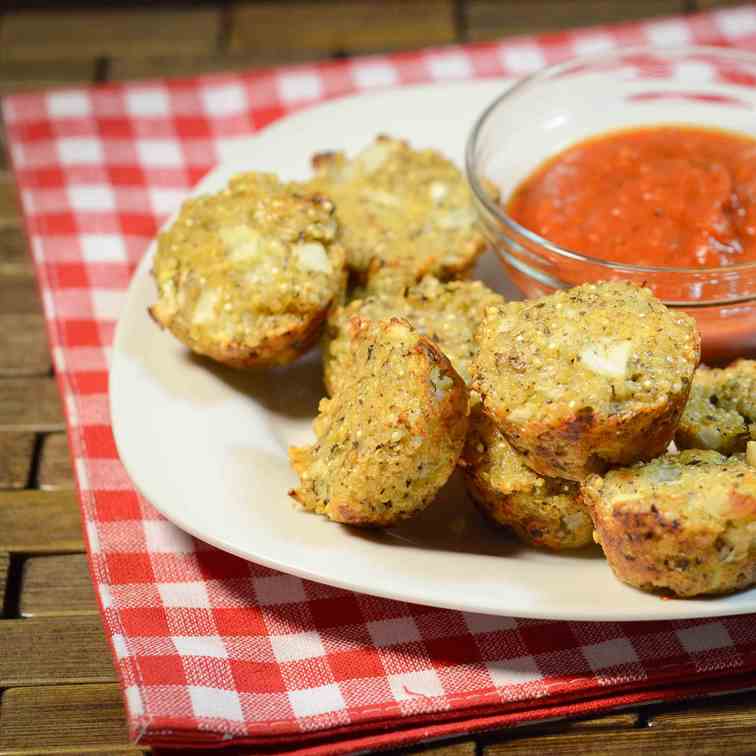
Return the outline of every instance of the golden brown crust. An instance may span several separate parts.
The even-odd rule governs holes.
[[[620,580],[645,590],[664,589],[682,597],[729,592],[747,587],[756,581],[756,470],[739,457],[727,458],[713,451],[690,450],[677,455],[669,454],[651,462],[609,472],[604,478],[593,476],[582,485],[581,494],[594,522],[597,538],[615,574]]]
[[[351,160],[340,152],[325,152],[314,155],[312,162],[316,175],[305,186],[332,197],[336,205],[349,267],[358,283],[364,284],[370,273],[388,267],[410,286],[429,274],[447,280],[464,276],[487,246],[478,227],[471,194],[462,174],[451,162],[434,150],[413,150],[406,141],[381,135]],[[491,186],[491,193],[498,197],[498,190]]]
[[[585,285],[534,300],[490,308],[476,335],[480,348],[473,367],[473,389],[482,396],[486,414],[500,427],[512,445],[525,455],[527,465],[542,475],[579,481],[610,466],[651,459],[664,451],[671,440],[689,393],[691,379],[700,355],[700,338],[691,318],[668,310],[646,290],[628,283],[611,282]]]
[[[332,305],[339,300],[346,281],[345,252],[336,240],[337,230],[332,203],[320,195],[302,195],[294,185],[281,184],[274,175],[253,173],[235,176],[223,192],[187,201],[173,225],[160,235],[152,272],[158,288],[158,301],[149,310],[152,318],[195,352],[233,367],[279,365],[291,362],[314,344]]]
[[[679,449],[712,449],[727,455],[744,451],[749,440],[756,439],[756,361],[741,359],[722,369],[699,368],[694,377],[690,397],[682,416],[675,437],[675,441]]]
[[[455,369],[467,383],[470,379],[473,358],[477,349],[474,334],[488,306],[505,301],[500,295],[490,290],[481,281],[457,281],[442,283],[430,276],[423,279],[418,285],[408,288],[396,285],[395,280],[382,281],[381,285],[363,299],[354,300],[344,307],[334,309],[329,317],[322,341],[324,380],[329,396],[334,394],[342,376],[348,375],[351,370],[352,354],[347,325],[354,315],[375,321],[395,316],[406,318],[419,333],[431,339],[450,360]]]
[[[354,356],[350,380],[341,384],[337,396],[322,400],[314,428],[317,440],[312,446],[290,449],[290,462],[300,477],[300,486],[290,493],[306,508],[338,522],[364,526],[388,526],[426,507],[453,471],[462,448],[467,427],[468,400],[466,387],[447,359],[431,341],[419,335],[401,318],[372,322],[354,316],[349,325]]]
[[[562,550],[580,548],[592,543],[592,523],[578,496],[578,485],[574,482],[540,476],[526,466],[521,455],[509,444],[493,422],[481,412],[477,404],[471,411],[470,426],[460,464],[463,470],[468,491],[482,513],[493,523],[511,529],[519,539],[526,543],[553,550]]]

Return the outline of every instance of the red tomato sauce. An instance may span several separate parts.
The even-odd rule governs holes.
[[[612,261],[653,266],[700,267],[728,266],[756,260],[756,141],[748,136],[707,128],[665,125],[613,132],[579,143],[548,160],[516,189],[506,209],[517,222],[557,245],[586,255]]]

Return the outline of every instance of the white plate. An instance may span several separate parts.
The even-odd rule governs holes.
[[[154,246],[136,271],[115,336],[110,386],[113,428],[120,456],[137,487],[168,519],[204,541],[242,557],[299,576],[353,590],[423,604],[499,615],[578,620],[629,620],[687,618],[756,612],[756,590],[709,600],[665,601],[616,582],[597,548],[573,555],[553,555],[520,546],[484,526],[455,478],[426,513],[387,533],[365,532],[335,524],[299,510],[286,493],[297,481],[287,462],[287,446],[311,439],[310,424],[323,391],[316,353],[286,369],[249,373],[230,371],[193,357],[178,342],[155,327],[145,312],[156,296],[149,272]],[[225,162],[200,182],[194,194],[218,190],[233,173],[249,169],[275,171],[285,178],[304,178],[311,153],[330,148],[359,149],[381,132],[408,138],[416,145],[439,147],[461,165],[466,137],[477,114],[504,88],[502,82],[486,81],[405,88],[333,101],[284,119],[254,138],[237,142],[226,151]],[[512,292],[491,255],[480,271],[492,287]]]

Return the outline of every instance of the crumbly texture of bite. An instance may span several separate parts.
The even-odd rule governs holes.
[[[691,317],[669,310],[646,289],[621,281],[579,286],[538,299],[489,308],[476,336],[480,350],[474,362],[472,388],[482,396],[485,410],[525,458],[528,466],[543,475],[581,481],[591,473],[604,471],[609,465],[625,465],[659,456],[673,438],[700,355],[700,337]]]
[[[471,267],[486,245],[478,229],[471,193],[463,176],[457,167],[437,151],[429,149],[414,150],[406,141],[380,136],[351,160],[340,152],[318,154],[313,159],[315,175],[308,186],[331,197],[336,205],[349,267],[359,277],[365,278],[371,266],[398,268],[410,284],[426,274],[432,274],[444,280],[458,276]]]
[[[609,472],[605,477],[593,476],[582,485],[581,493],[594,521],[596,536],[616,576],[622,581],[645,590],[664,589],[682,597],[730,592],[748,587],[756,581],[756,468],[748,464],[742,454],[727,458],[714,451],[689,450],[678,454],[667,454],[651,462]]]
[[[450,360],[455,369],[466,383],[470,381],[472,361],[477,348],[474,335],[488,306],[504,302],[502,297],[477,281],[459,281],[442,283],[433,277],[425,277],[419,285],[408,288],[388,286],[365,298],[355,300],[345,307],[333,310],[325,327],[323,343],[324,379],[329,394],[333,395],[342,381],[349,378],[352,369],[353,353],[351,347],[348,324],[353,316],[371,320],[379,320],[396,316],[405,317],[420,334],[432,340]]]
[[[303,195],[294,185],[281,183],[271,174],[248,173],[236,176],[222,192],[186,201],[173,225],[160,235],[152,272],[158,288],[158,301],[149,311],[154,319],[194,351],[235,367],[289,363],[316,341],[330,306],[345,284],[345,253],[337,239],[338,230],[332,202],[319,195]]]
[[[675,438],[676,445],[682,449],[692,448],[711,449],[727,454],[744,451],[749,439],[756,439],[756,361],[741,359],[722,369],[699,368],[694,377],[691,394],[680,421]]]
[[[522,457],[509,443],[490,418],[476,404],[471,411],[470,426],[460,464],[464,472],[467,489],[482,513],[495,524],[509,528],[522,542],[557,551],[584,547],[592,542],[593,525],[587,511],[579,499],[579,485],[572,481],[541,476],[529,469],[525,464]]]
[[[354,316],[348,325],[354,358],[350,380],[343,383],[334,399],[322,399],[314,428],[317,440],[312,446],[290,449],[290,460],[301,481],[299,487],[290,493],[308,510],[324,515],[337,522],[365,526],[388,526],[425,508],[450,476],[461,453],[468,424],[468,397],[465,385],[448,360],[431,341],[415,332],[408,322],[397,318],[371,322]]]

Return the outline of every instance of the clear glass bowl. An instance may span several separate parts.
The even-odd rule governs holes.
[[[611,53],[577,58],[545,69],[508,89],[486,109],[477,121],[467,144],[466,167],[482,228],[513,282],[530,298],[588,281],[627,279],[648,285],[667,305],[687,311],[696,318],[703,337],[704,361],[719,363],[741,356],[756,357],[756,261],[718,268],[648,267],[611,262],[557,246],[519,224],[504,210],[510,193],[542,162],[572,144],[607,131],[658,124],[686,124],[720,128],[756,136],[756,55],[716,48],[669,48],[634,47]],[[490,181],[501,190],[501,203],[496,203],[485,186]]]

